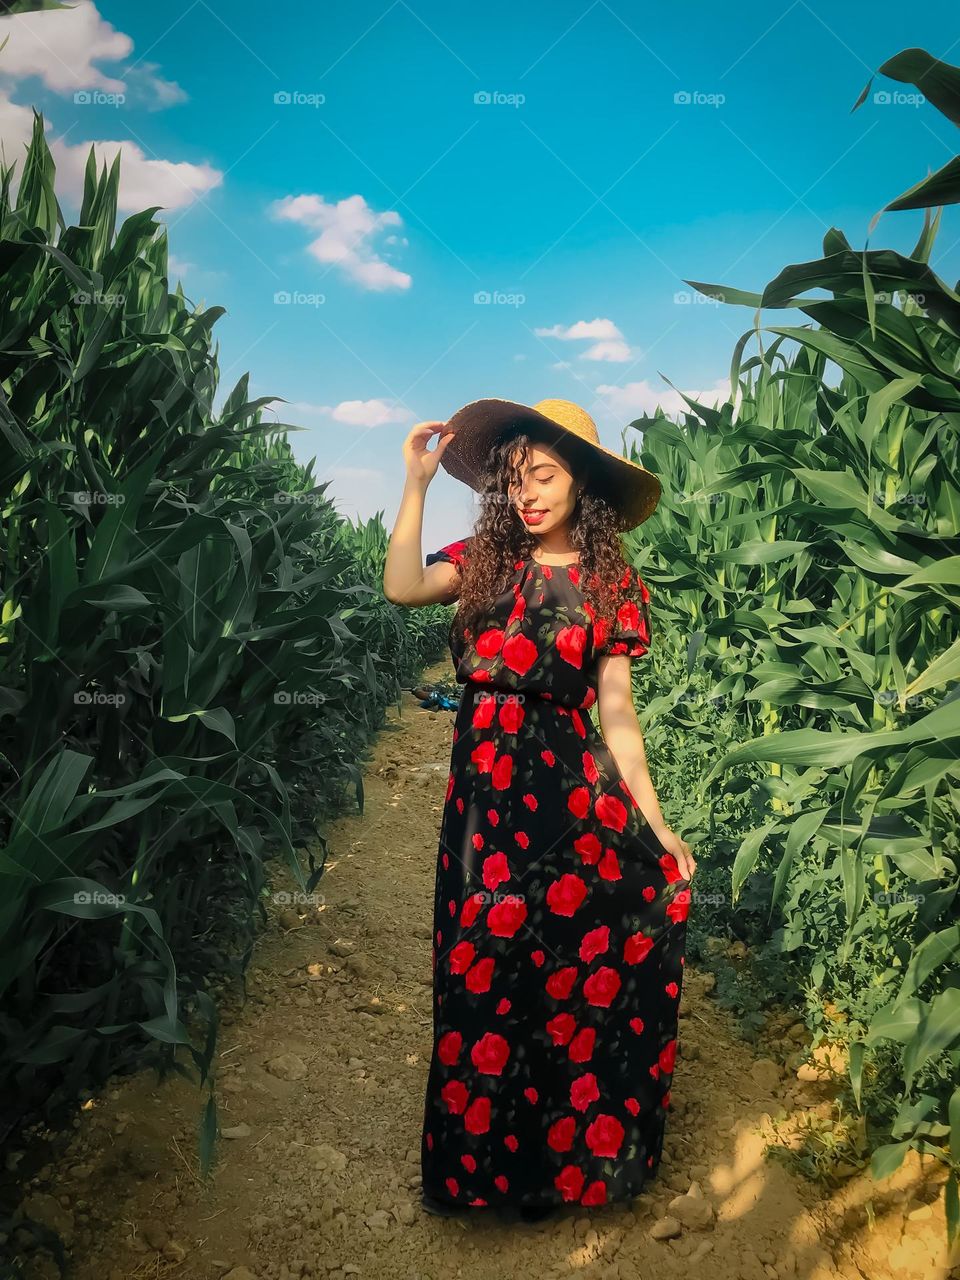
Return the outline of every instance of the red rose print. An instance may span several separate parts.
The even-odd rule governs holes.
[[[494,1179],[494,1183],[496,1187],[500,1192],[505,1193],[508,1191],[509,1185],[508,1179],[505,1175],[499,1174]]]
[[[688,918],[690,899],[690,889],[684,889],[677,892],[673,899],[666,907],[666,914],[673,923],[678,923],[684,921]]]
[[[530,842],[529,837],[524,831],[516,831],[514,834],[514,838],[517,844],[525,849],[529,847]]]
[[[547,1135],[547,1142],[551,1149],[560,1152],[569,1151],[572,1147],[576,1131],[576,1121],[574,1117],[563,1117],[550,1126]]]
[[[640,1017],[634,1017],[630,1019],[629,1024],[632,1030],[638,1035],[642,1033],[645,1025],[643,1021]]]
[[[505,997],[498,1002],[496,1011],[499,1015],[503,1015],[509,1012],[512,1007],[511,1001]]]
[[[504,1143],[511,1152],[516,1152],[519,1146],[519,1142],[516,1136],[512,1134],[507,1134],[504,1139]]]
[[[486,741],[478,745],[473,751],[470,758],[477,766],[479,773],[490,773],[493,767],[496,751],[495,744],[491,741]]]
[[[587,751],[582,752],[582,760],[584,775],[588,783],[592,785],[598,781],[599,777],[599,772],[593,755]]]
[[[487,1096],[472,1099],[465,1113],[464,1120],[466,1131],[475,1134],[480,1134],[488,1132],[490,1127],[491,1101]]]
[[[606,1184],[601,1180],[595,1180],[586,1187],[580,1200],[580,1203],[586,1206],[598,1206],[604,1204],[607,1198],[607,1191]]]
[[[585,934],[581,942],[579,953],[580,959],[588,964],[598,955],[607,950],[609,946],[609,926],[604,925],[596,928]]]
[[[603,857],[598,865],[598,874],[602,879],[612,881],[618,880],[622,878],[620,867],[615,851],[611,848],[606,848]]]
[[[677,1044],[676,1039],[671,1039],[660,1052],[658,1059],[659,1066],[662,1072],[667,1073],[673,1072],[675,1063]]]
[[[521,899],[513,898],[504,898],[494,904],[490,909],[487,915],[487,925],[490,932],[499,937],[513,937],[526,919],[527,909],[525,902]]]
[[[494,957],[485,957],[473,965],[467,972],[465,978],[465,985],[467,990],[473,993],[483,993],[489,991],[491,985],[495,964]]]
[[[504,754],[498,757],[492,771],[492,785],[499,790],[505,790],[510,786],[513,762],[511,755]]]
[[[578,970],[571,966],[559,969],[548,978],[546,985],[547,992],[555,998],[562,999],[569,997],[578,975]]]
[[[454,1114],[462,1114],[466,1106],[468,1098],[468,1092],[462,1081],[450,1081],[441,1088],[441,1096],[450,1112]]]
[[[621,833],[626,825],[627,811],[622,801],[610,793],[605,793],[596,800],[594,807],[595,815],[604,827],[612,829]]]
[[[642,895],[646,902],[652,902],[656,896],[656,890],[654,886],[648,885],[642,890]]]
[[[586,728],[578,710],[571,708],[570,716],[576,732],[582,738],[586,738]]]
[[[568,1165],[555,1177],[555,1185],[561,1192],[565,1201],[574,1201],[579,1200],[585,1180],[582,1170],[572,1165]]]
[[[522,725],[525,715],[524,707],[514,698],[510,698],[502,704],[499,713],[499,721],[505,732],[516,734]]]
[[[473,1155],[465,1154],[460,1157],[462,1166],[469,1172],[475,1172],[477,1167],[477,1163]]]
[[[482,834],[478,833],[474,833],[472,837],[472,844],[475,849],[480,850],[484,847],[484,838]]]
[[[504,641],[504,631],[499,629],[491,629],[481,633],[477,639],[475,647],[478,654],[483,658],[493,658],[500,650]]]
[[[594,865],[599,861],[602,848],[599,838],[592,832],[578,837],[574,844],[575,851],[579,853],[585,864]]]
[[[556,647],[561,659],[577,669],[581,669],[583,664],[583,658],[587,642],[587,632],[579,623],[562,628],[558,632],[556,638]]]
[[[590,793],[588,787],[582,786],[574,789],[570,794],[568,798],[568,808],[577,818],[584,818],[589,811]]]
[[[469,968],[475,956],[475,948],[473,944],[465,940],[458,943],[451,951],[449,960],[452,973],[462,974]]]
[[[640,1109],[640,1103],[636,1098],[631,1096],[625,1100],[625,1108],[634,1116],[638,1116]]]
[[[678,995],[679,989],[677,982],[671,982],[665,985],[665,991],[671,998],[675,998]]]
[[[548,766],[553,767],[555,763],[556,758],[553,752],[548,749],[546,749],[541,752],[541,757]]]
[[[455,783],[454,775],[451,773],[448,778],[445,798],[445,802],[448,802],[451,796]]]
[[[541,950],[537,950],[531,953],[531,958],[537,967],[542,967],[545,960],[545,953]]]
[[[683,877],[675,858],[674,854],[666,853],[660,857],[659,863],[669,883],[682,879]]]
[[[621,980],[616,970],[607,965],[597,970],[586,979],[583,985],[584,994],[590,1004],[602,1007],[609,1007],[621,987]]]
[[[576,1022],[571,1014],[564,1012],[558,1014],[547,1022],[546,1028],[555,1045],[566,1045],[570,1040],[576,1028]]]
[[[468,928],[474,923],[482,908],[485,902],[485,896],[479,892],[472,895],[465,902],[461,910],[460,919],[461,927]]]
[[[578,1077],[571,1086],[570,1095],[570,1102],[577,1111],[585,1111],[590,1104],[598,1099],[600,1095],[595,1075],[591,1072]]]
[[[627,938],[624,947],[624,961],[628,964],[637,964],[644,960],[654,945],[653,939],[645,935],[640,931]]]
[[[502,658],[504,665],[519,675],[526,675],[532,665],[536,662],[540,655],[536,645],[527,637],[518,633],[506,640],[502,647]]]
[[[624,1126],[612,1115],[601,1113],[587,1127],[585,1136],[587,1145],[596,1157],[615,1158],[618,1154],[625,1135]]]
[[[499,822],[499,813],[495,810],[491,809],[487,811],[487,821],[493,826],[497,826]]]
[[[592,1028],[581,1028],[571,1041],[568,1052],[570,1060],[579,1063],[587,1062],[593,1054],[596,1038],[596,1030]]]
[[[471,1050],[471,1059],[478,1071],[484,1074],[500,1075],[507,1061],[510,1051],[507,1041],[502,1035],[492,1032],[486,1032],[473,1046]]]
[[[582,904],[587,895],[587,888],[581,877],[573,873],[569,873],[564,875],[550,885],[547,891],[546,900],[551,911],[555,914],[565,916],[572,916]]]
[[[451,1176],[446,1178],[445,1183],[451,1196],[457,1196],[460,1190],[458,1181]]]
[[[491,726],[496,709],[496,699],[491,695],[485,694],[476,704],[472,720],[472,728],[477,729],[485,729]]]
[[[523,796],[523,802],[531,811],[536,811],[538,804],[536,797],[528,793]]]
[[[452,1066],[456,1064],[462,1045],[462,1034],[456,1030],[442,1034],[438,1042],[438,1055],[442,1063],[446,1066]]]
[[[532,1104],[536,1104],[539,1096],[537,1090],[531,1086],[524,1089],[524,1097]]]
[[[579,567],[575,565],[570,565],[567,569],[570,580],[575,586],[580,584],[580,576]]]
[[[503,852],[497,852],[484,859],[482,870],[482,877],[485,887],[494,893],[500,884],[510,879],[510,871],[506,856]]]

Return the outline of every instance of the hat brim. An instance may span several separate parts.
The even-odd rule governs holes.
[[[491,447],[508,428],[521,428],[526,423],[535,424],[548,435],[551,431],[564,441],[575,442],[595,457],[615,498],[615,504],[621,518],[621,532],[633,528],[644,522],[655,510],[662,492],[661,482],[655,474],[601,444],[585,439],[528,405],[497,398],[483,398],[464,405],[451,416],[443,430],[456,433],[445,448],[440,464],[447,472],[476,491],[483,487],[485,463]]]

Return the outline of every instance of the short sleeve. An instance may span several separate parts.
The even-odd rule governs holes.
[[[619,584],[616,594],[619,604],[612,619],[602,616],[597,619],[594,625],[594,644],[597,656],[611,655],[624,655],[631,658],[641,657],[649,651],[651,637],[649,607],[650,593],[645,583],[634,568],[630,567]]]
[[[440,548],[436,551],[427,554],[425,558],[425,567],[439,561],[446,561],[452,563],[462,572],[465,559],[469,551],[470,538],[462,538]]]

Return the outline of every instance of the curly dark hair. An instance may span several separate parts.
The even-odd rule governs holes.
[[[620,603],[620,584],[629,569],[622,547],[618,514],[595,454],[575,437],[547,436],[527,426],[501,437],[490,449],[479,490],[480,511],[470,541],[470,551],[464,563],[455,624],[461,634],[473,627],[488,609],[492,600],[508,588],[517,560],[530,558],[539,540],[519,520],[509,490],[514,481],[518,484],[531,446],[547,443],[585,483],[573,513],[569,534],[575,552],[579,554],[582,592],[599,617],[613,618]]]

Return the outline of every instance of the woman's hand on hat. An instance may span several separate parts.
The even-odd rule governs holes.
[[[438,420],[418,423],[412,428],[403,445],[403,451],[408,477],[415,482],[427,484],[433,479],[437,471],[440,459],[447,446],[454,437],[455,431],[444,433],[445,422]],[[428,442],[435,435],[440,435],[436,448],[431,451],[427,447]]]

